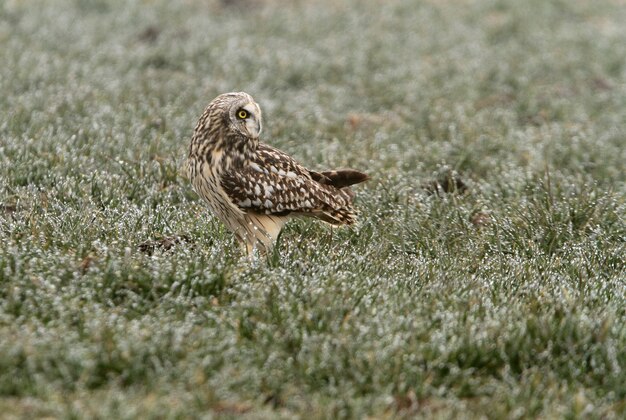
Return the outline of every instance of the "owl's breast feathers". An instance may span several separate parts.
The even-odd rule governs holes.
[[[356,215],[352,205],[354,194],[347,186],[362,182],[368,179],[366,174],[351,169],[323,172],[310,171],[299,164],[289,156],[277,149],[261,143],[247,164],[235,170],[222,172],[220,184],[233,203],[243,211],[276,216],[297,215],[310,215],[335,225],[352,224],[356,221]]]

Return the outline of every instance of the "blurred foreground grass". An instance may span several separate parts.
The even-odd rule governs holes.
[[[620,1],[293,1],[12,1],[0,2],[0,411],[6,417],[186,418],[207,415],[265,417],[383,417],[419,415],[441,417],[623,417],[626,412],[626,170],[626,5]],[[239,256],[231,235],[209,216],[180,172],[193,125],[207,103],[220,92],[249,91],[265,111],[264,139],[315,168],[350,166],[369,172],[373,180],[357,191],[362,222],[356,229],[332,231],[317,222],[293,221],[282,235],[279,254],[267,263],[250,264]],[[449,176],[458,176],[460,191],[445,193]]]

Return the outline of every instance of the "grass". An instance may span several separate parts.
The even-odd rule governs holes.
[[[36,0],[0,3],[0,410],[6,418],[60,417],[65,418],[324,417],[621,418],[626,414],[626,31],[626,8],[622,1],[373,1],[168,1]],[[181,173],[193,125],[208,102],[220,92],[249,91],[265,111],[264,139],[314,168],[349,166],[367,171],[373,179],[357,191],[361,222],[356,228],[332,231],[319,223],[302,219],[289,224],[272,259],[251,264],[240,256],[231,235],[210,216]]]

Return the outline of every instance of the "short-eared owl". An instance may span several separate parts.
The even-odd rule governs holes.
[[[356,215],[352,205],[354,194],[348,187],[369,179],[365,173],[350,169],[322,172],[317,172],[307,169],[283,152],[259,141],[262,125],[260,107],[247,92],[221,94],[210,103],[198,121],[192,137],[187,164],[188,174],[195,190],[206,202],[211,210],[236,236],[239,241],[246,246],[250,255],[256,247],[263,253],[271,249],[283,226],[293,216],[309,216],[318,218],[333,225],[348,225],[356,222]]]

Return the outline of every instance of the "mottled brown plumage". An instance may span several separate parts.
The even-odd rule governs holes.
[[[352,205],[354,194],[348,187],[369,179],[366,174],[350,169],[321,172],[308,170],[282,151],[259,142],[259,135],[262,129],[261,110],[250,95],[239,92],[223,94],[213,100],[199,119],[192,137],[187,164],[188,173],[195,190],[207,203],[212,212],[235,234],[239,241],[246,245],[248,253],[252,253],[256,247],[265,252],[271,248],[285,223],[293,216],[309,216],[318,218],[333,225],[347,225],[355,223],[356,215]]]

